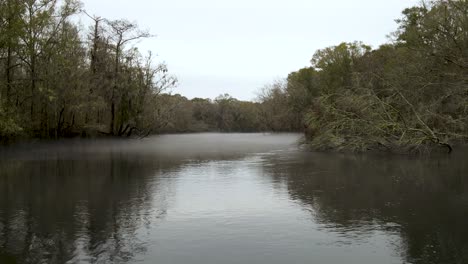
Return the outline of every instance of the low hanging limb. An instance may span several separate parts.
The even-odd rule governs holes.
[[[448,151],[447,153],[449,154],[452,153],[453,149],[450,144],[446,143],[439,143],[441,142],[437,143],[442,146],[447,147]]]

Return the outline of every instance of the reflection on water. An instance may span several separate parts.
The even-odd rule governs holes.
[[[376,157],[303,153],[295,153],[286,158],[282,156],[273,156],[270,161],[269,174],[285,185],[291,198],[297,201],[305,208],[309,208],[315,222],[320,224],[330,232],[335,232],[346,238],[348,243],[354,243],[379,229],[399,235],[400,241],[394,247],[399,250],[404,258],[401,262],[408,263],[468,263],[468,166],[465,160],[466,150],[461,150],[452,156],[444,156],[424,158],[385,156]]]
[[[364,156],[311,153],[298,147],[300,136],[293,134],[197,134],[154,137],[139,141],[69,141],[49,144],[17,146],[0,150],[0,263],[266,263],[468,263],[468,166],[464,163],[466,150],[456,151],[454,155],[423,158],[386,156]]]

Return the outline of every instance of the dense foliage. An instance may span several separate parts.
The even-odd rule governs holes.
[[[149,33],[141,30],[134,24],[125,20],[108,20],[97,17],[90,17],[95,23],[87,30],[82,30],[71,18],[78,13],[83,14],[80,2],[73,0],[0,0],[0,138],[4,140],[15,136],[49,138],[69,136],[106,134],[119,136],[150,133],[153,129],[151,121],[154,103],[160,93],[175,84],[176,80],[168,74],[165,64],[153,65],[151,55],[144,57],[129,44],[137,39],[150,37]]]
[[[468,2],[463,0],[436,0],[403,10],[403,17],[398,20],[399,28],[393,35],[392,43],[383,45],[375,50],[360,42],[345,43],[319,50],[314,55],[311,61],[311,66],[290,74],[287,79],[286,96],[293,111],[303,114],[303,120],[307,127],[307,134],[312,146],[318,149],[349,150],[356,151],[379,150],[403,152],[427,151],[435,147],[451,151],[451,142],[465,142],[468,138]]]
[[[292,114],[289,114],[289,106],[285,104],[286,100],[278,100],[277,96],[272,96],[270,93],[277,90],[273,90],[269,87],[265,90],[269,93],[262,96],[259,102],[241,101],[234,98],[228,94],[220,95],[214,100],[199,98],[195,98],[190,100],[178,94],[174,95],[164,94],[159,97],[158,103],[154,106],[158,115],[155,119],[160,126],[154,132],[161,133],[209,132],[211,131],[228,132],[259,132],[263,131],[284,132],[298,131],[300,126],[300,118],[297,118],[295,123],[291,121]]]

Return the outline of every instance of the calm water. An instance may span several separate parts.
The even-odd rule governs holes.
[[[258,264],[316,263],[325,264],[347,263],[468,263],[468,179],[467,150],[456,150],[453,155],[421,158],[392,156],[365,156],[311,153],[298,147],[300,134],[196,134],[162,136],[136,141],[75,141],[8,148],[0,151],[0,263],[128,263],[221,264],[238,263]]]

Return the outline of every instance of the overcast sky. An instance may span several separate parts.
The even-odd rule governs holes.
[[[340,43],[360,40],[375,47],[387,41],[387,35],[396,29],[395,19],[399,17],[402,10],[416,3],[412,0],[328,0],[324,1],[312,0],[133,0],[82,0],[88,13],[111,19],[125,18],[138,23],[141,28],[150,30],[157,38],[145,40],[138,45],[142,52],[151,51],[158,56],[156,60],[167,62],[170,72],[178,77],[179,84],[172,93],[179,93],[190,98],[196,97],[213,98],[222,93],[228,93],[237,98],[244,100],[255,99],[257,90],[276,79],[283,78],[290,72],[308,65],[315,50]],[[87,20],[83,17],[83,24],[89,24]]]

